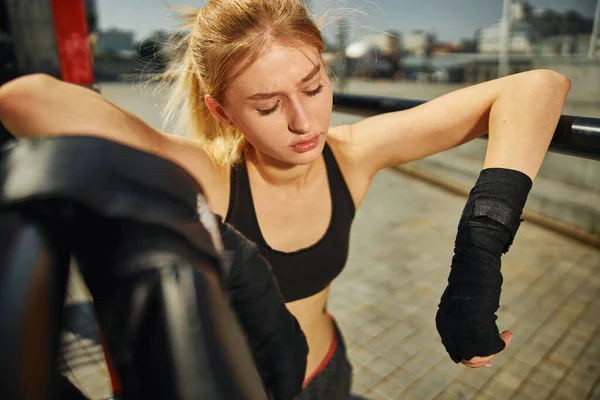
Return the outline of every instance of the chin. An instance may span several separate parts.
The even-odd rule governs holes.
[[[295,155],[290,161],[291,164],[298,165],[306,165],[310,164],[316,160],[317,160],[321,153],[316,149],[307,153],[309,153],[310,154],[305,153],[300,155]]]

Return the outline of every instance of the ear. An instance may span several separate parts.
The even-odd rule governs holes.
[[[210,95],[204,95],[204,100],[209,110],[218,121],[226,125],[230,126],[234,126],[235,124],[232,119],[228,114],[223,106],[215,99]]]

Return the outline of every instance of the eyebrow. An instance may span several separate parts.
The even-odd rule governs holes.
[[[271,98],[282,94],[282,92],[274,92],[270,93],[257,93],[247,98],[249,100],[263,100]],[[298,82],[297,85],[300,85],[309,81],[320,71],[321,65],[316,65],[312,71]]]

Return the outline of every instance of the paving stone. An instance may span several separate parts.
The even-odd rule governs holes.
[[[560,395],[569,397],[572,399],[585,399],[590,391],[591,391],[591,387],[584,387],[578,384],[574,384],[566,380],[562,380],[554,389],[554,392]]]
[[[443,391],[434,397],[434,400],[463,400],[468,398],[466,397],[462,397],[459,395],[445,391]]]
[[[577,341],[581,341],[586,342],[593,336],[597,328],[596,326],[588,322],[583,319],[585,315],[589,312],[593,312],[594,314],[598,314],[598,310],[589,306],[587,311],[570,329],[569,334],[574,337]]]
[[[600,382],[597,382],[596,385],[591,394],[590,399],[600,399]]]
[[[582,350],[584,346],[585,342],[584,340],[579,340],[576,342],[568,342],[564,341],[561,343],[548,354],[548,359],[567,368],[576,360],[579,354]]]
[[[393,363],[397,366],[401,366],[405,363],[411,358],[412,358],[414,354],[404,351],[402,345],[391,348],[388,354],[384,355],[384,358]]]
[[[375,308],[370,306],[364,306],[357,311],[352,315],[352,319],[362,326],[373,320],[380,315],[380,311]],[[356,299],[357,293],[355,290],[353,297]]]
[[[459,374],[458,379],[464,383],[476,389],[480,389],[493,375],[495,373],[494,368],[485,368],[473,369],[464,367],[463,371]]]
[[[394,399],[400,397],[405,388],[399,385],[394,381],[390,379],[385,378],[377,384],[373,389],[374,392],[386,399]]]
[[[575,398],[573,397],[562,394],[556,393],[547,398],[550,400],[572,400]]]
[[[459,399],[472,399],[474,394],[477,390],[476,389],[459,380],[454,380],[444,389],[443,393],[451,393],[455,395]]]
[[[393,371],[398,367],[395,364],[389,361],[382,357],[378,357],[367,365],[372,370],[385,377],[389,375]]]
[[[555,383],[550,380],[546,382],[541,384],[530,380],[528,380],[519,388],[518,393],[526,395],[535,399],[546,399],[551,393]]]
[[[370,389],[366,387],[359,383],[357,379],[353,378],[352,382],[351,391],[352,394],[363,396]]]
[[[484,392],[479,392],[472,398],[479,400],[498,400],[494,397],[489,395],[488,393]]]
[[[422,399],[427,400],[433,399],[435,397],[440,393],[448,386],[453,382],[453,378],[440,374],[427,374],[415,382],[410,386],[408,390],[414,393]]]
[[[382,375],[375,372],[366,366],[354,370],[353,379],[356,383],[356,384],[361,386],[367,389],[371,389],[374,385],[383,379]]]
[[[511,371],[506,368],[504,368],[494,375],[493,380],[498,382],[514,391],[521,385],[522,379]]]
[[[520,360],[529,364],[535,365],[549,352],[549,347],[545,346],[542,347],[538,345],[527,345],[523,346],[516,352],[515,357]]]
[[[378,335],[383,332],[386,328],[387,327],[380,324],[374,323],[372,321],[362,326],[362,330],[373,337],[374,338],[378,338]]]
[[[360,346],[358,347],[348,347],[348,353],[350,358],[357,361],[363,365],[367,365],[378,357],[376,353],[373,352],[369,349],[365,347]]]
[[[551,358],[543,359],[539,364],[536,365],[536,369],[547,373],[552,376],[555,380],[559,380],[566,374],[568,365],[566,365],[554,362]]]
[[[537,400],[531,397],[526,395],[522,393],[514,393],[513,395],[512,393],[510,400]],[[538,400],[540,399],[536,399]]]
[[[369,389],[369,390],[365,392],[364,396],[365,396],[370,400],[390,400],[387,398],[382,396],[376,392],[375,391],[374,389]]]
[[[356,327],[343,334],[355,342],[362,345],[374,339],[376,335],[375,335],[364,328],[364,324],[363,326]]]
[[[394,350],[390,350],[395,346],[396,342],[394,341],[385,340],[378,336],[377,336],[365,343],[365,347],[369,348],[371,351],[380,356],[385,357],[390,354]]]
[[[447,376],[453,378],[453,379],[459,376],[464,368],[462,365],[457,365],[450,361],[443,360],[442,362],[438,362],[429,373],[434,374],[439,374]]]
[[[502,382],[495,376],[482,388],[483,392],[494,398],[499,400],[510,399],[515,391],[516,388],[510,387],[506,385]]]
[[[427,362],[423,359],[419,357],[414,356],[404,364],[403,368],[411,372],[420,377],[433,368],[433,365]]]
[[[499,375],[506,371],[507,372],[515,376],[521,382],[528,376],[534,367],[534,366],[526,362],[520,360],[516,358],[511,358],[504,366],[503,370],[498,373]]]
[[[600,359],[588,360],[584,358],[586,357],[582,357],[575,363],[574,363],[570,369],[570,372],[579,376],[584,376],[591,378],[600,378]]]
[[[402,367],[399,367],[392,372],[388,377],[390,379],[394,381],[398,385],[402,387],[408,387],[418,380],[419,376],[407,370]]]

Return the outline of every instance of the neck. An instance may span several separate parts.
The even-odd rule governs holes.
[[[304,185],[310,173],[313,171],[315,162],[305,165],[294,165],[283,163],[253,149],[249,149],[246,155],[246,164],[254,168],[268,185],[282,187],[298,187]]]

